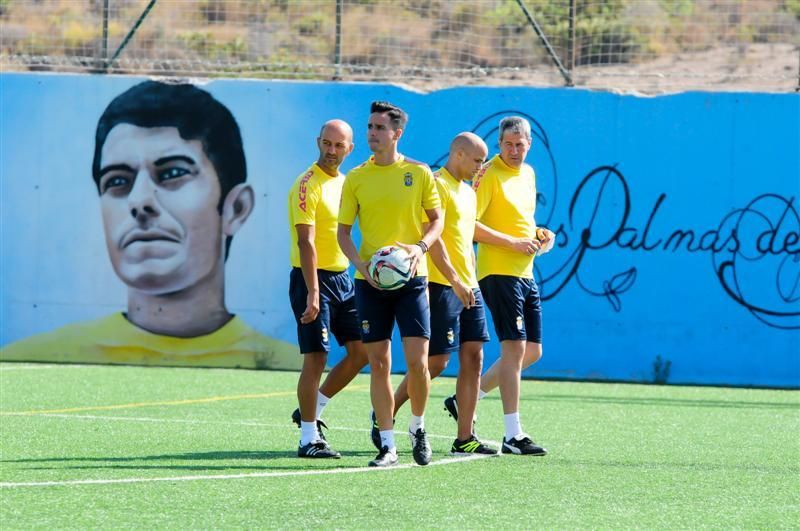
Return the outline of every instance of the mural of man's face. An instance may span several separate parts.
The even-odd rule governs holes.
[[[223,267],[222,220],[217,208],[221,192],[219,180],[213,165],[208,159],[199,140],[187,141],[181,138],[177,128],[171,127],[145,128],[123,123],[116,126],[110,131],[102,148],[100,164],[100,202],[107,246],[114,270],[129,287],[153,294],[166,294],[180,291],[215,273],[219,267]]]

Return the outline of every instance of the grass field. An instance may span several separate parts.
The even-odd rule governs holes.
[[[296,373],[225,370],[45,365],[0,363],[0,526],[5,529],[115,527],[158,528],[512,528],[796,528],[800,526],[800,393],[787,391],[523,381],[521,410],[524,427],[551,452],[543,458],[508,456],[461,460],[448,456],[456,425],[441,408],[442,399],[454,390],[454,379],[434,380],[426,421],[434,452],[433,466],[414,467],[406,437],[398,438],[402,467],[382,471],[365,467],[375,453],[370,444],[368,376],[362,376],[331,402],[325,412],[331,444],[344,455],[337,461],[301,460],[295,457],[299,431],[288,418],[295,405]],[[496,391],[480,402],[478,432],[483,439],[496,442],[502,437],[502,410]],[[404,432],[408,413],[407,405],[398,416],[397,431]]]

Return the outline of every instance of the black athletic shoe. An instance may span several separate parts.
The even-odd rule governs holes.
[[[513,438],[510,440],[503,439],[502,453],[506,454],[527,455],[542,456],[547,454],[547,450],[544,448],[538,445],[527,435],[524,435],[520,438]]]
[[[375,412],[373,410],[370,415],[372,425],[371,426],[371,433],[370,431],[371,440],[376,449],[380,451],[382,447],[382,443],[380,435],[380,430],[377,421]],[[393,418],[393,426],[395,420]]]
[[[371,430],[370,434],[372,443],[379,452],[382,451],[382,443],[380,435],[380,432],[375,413],[373,410],[371,413]],[[372,466],[379,466],[377,465],[371,465]]]
[[[413,458],[418,465],[426,465],[430,463],[432,455],[432,451],[428,442],[426,433],[423,428],[418,428],[416,433],[408,432],[412,447]]]
[[[380,450],[379,454],[372,460],[367,464],[371,467],[388,467],[393,466],[398,464],[398,458],[395,452],[390,452],[387,446],[383,446]]]
[[[323,428],[327,430],[329,429],[325,422],[320,419],[317,419],[317,430],[320,437],[323,441],[327,440],[323,432]],[[293,422],[300,428],[301,426],[301,414],[299,408],[298,408],[293,411],[291,417]]]
[[[444,408],[448,413],[454,420],[458,421],[458,406],[456,396],[455,394],[444,399]],[[472,427],[472,434],[475,435],[475,428],[476,418],[473,418]]]
[[[497,450],[484,444],[473,435],[468,439],[463,441],[458,439],[455,440],[451,448],[451,455],[458,456],[472,455],[476,454],[487,455],[497,455]]]
[[[298,448],[298,456],[304,458],[332,458],[337,459],[341,457],[340,453],[332,449],[326,441],[322,440],[317,440],[319,441],[312,442]]]
[[[458,407],[456,399],[456,394],[448,397],[444,399],[444,408],[454,420],[458,421]]]

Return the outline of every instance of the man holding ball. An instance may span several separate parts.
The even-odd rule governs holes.
[[[440,202],[432,172],[427,165],[407,158],[398,152],[397,146],[409,118],[404,111],[391,103],[376,101],[371,104],[371,112],[368,122],[368,145],[374,156],[348,173],[344,184],[338,220],[338,243],[344,253],[357,270],[355,284],[356,306],[361,324],[361,336],[367,350],[371,370],[370,391],[373,408],[380,435],[381,448],[375,459],[369,462],[370,466],[384,467],[395,465],[398,461],[393,429],[393,392],[391,382],[391,338],[395,319],[400,330],[408,373],[408,390],[412,412],[409,429],[414,461],[421,465],[427,465],[432,457],[424,425],[424,414],[430,386],[428,367],[428,344],[430,336],[430,310],[427,295],[427,263],[423,256],[440,236],[443,226],[440,210]],[[412,280],[397,290],[381,290],[368,272],[369,259],[376,250],[387,245],[398,245],[409,254]],[[358,217],[362,245],[357,250],[350,232]],[[430,221],[423,230],[423,212]]]

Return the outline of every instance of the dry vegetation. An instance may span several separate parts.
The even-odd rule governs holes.
[[[149,0],[109,0],[107,47],[103,39],[103,0],[0,0],[0,58],[4,68],[99,70],[186,75],[231,75],[323,79],[337,78],[399,81],[430,89],[453,83],[560,84],[564,82],[515,0],[343,0],[340,54],[337,58],[335,0],[159,0],[115,62],[107,63],[146,6]],[[670,83],[699,84],[718,89],[750,87],[767,90],[792,90],[797,84],[800,37],[800,0],[576,0],[575,41],[569,39],[568,0],[525,0],[562,61],[570,69],[577,84],[585,86],[670,90]]]

